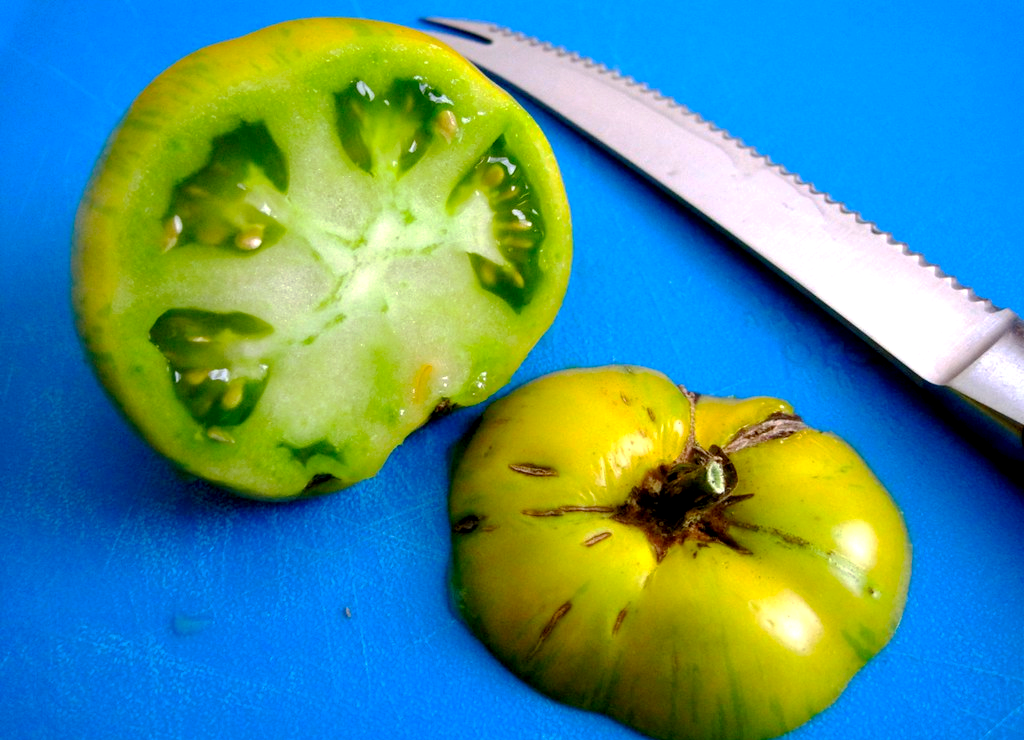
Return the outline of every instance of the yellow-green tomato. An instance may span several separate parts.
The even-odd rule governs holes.
[[[73,267],[74,311],[87,354],[106,390],[148,442],[183,469],[245,496],[278,501],[337,490],[376,475],[393,449],[437,412],[481,402],[505,384],[553,321],[566,290],[572,255],[571,223],[566,195],[551,147],[525,109],[454,50],[415,30],[381,22],[344,18],[312,18],[285,22],[196,51],[163,72],[137,98],[107,143],[77,214]]]
[[[539,690],[565,703],[604,713],[655,738],[741,740],[774,737],[795,728],[833,703],[854,674],[890,640],[902,616],[909,581],[911,548],[901,514],[882,485],[855,452],[840,438],[807,427],[787,403],[773,398],[729,399],[689,394],[660,373],[635,367],[620,366],[558,372],[534,381],[491,405],[456,465],[450,498],[456,603],[471,629],[505,665]]]

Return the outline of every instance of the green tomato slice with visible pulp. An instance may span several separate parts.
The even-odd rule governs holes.
[[[322,18],[285,23],[195,52],[163,73],[139,96],[109,141],[78,212],[73,265],[74,299],[79,331],[104,387],[149,442],[184,469],[244,495],[275,500],[341,488],[376,474],[392,450],[436,411],[481,402],[505,384],[555,317],[566,289],[572,255],[568,205],[553,154],[540,129],[515,101],[449,48],[411,29],[370,21]]]
[[[910,546],[901,514],[884,488],[854,451],[838,437],[808,428],[785,402],[773,398],[721,399],[684,392],[662,374],[632,366],[558,372],[529,383],[489,406],[456,466],[450,495],[455,600],[468,625],[504,664],[536,688],[563,702],[607,714],[655,738],[678,740],[761,740],[788,732],[831,704],[858,670],[890,640],[903,614],[910,574]]]

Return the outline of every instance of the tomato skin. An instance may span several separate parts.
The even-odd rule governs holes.
[[[513,99],[452,50],[425,34],[393,24],[342,18],[314,18],[284,23],[194,52],[161,74],[139,95],[106,145],[77,213],[72,263],[73,299],[78,331],[101,382],[128,419],[154,447],[182,468],[244,496],[277,500],[341,489],[376,474],[393,448],[441,407],[473,405],[503,386],[554,319],[567,286],[572,253],[570,216],[556,161],[540,129]],[[479,158],[497,150],[513,157],[521,178],[516,184],[541,211],[526,250],[503,246],[503,213],[477,196],[463,212],[448,196]],[[271,327],[264,337],[228,333],[219,356],[225,366],[198,367],[175,347],[160,345],[167,319],[194,315],[196,326],[239,317]],[[238,189],[227,179],[210,198],[202,176],[225,168],[211,143],[241,136],[252,150],[253,167],[241,167]],[[352,120],[370,121],[359,143],[369,160],[352,163],[343,104],[359,108]],[[508,265],[505,272],[489,276],[457,248],[459,241]],[[214,246],[172,243],[167,234],[180,213],[176,232],[199,243],[217,228],[229,229],[227,240]],[[407,88],[420,98],[408,117],[390,112],[387,103]],[[415,132],[416,155],[391,163],[389,147]],[[252,241],[237,220],[267,212]],[[200,391],[181,389],[179,377],[198,378],[209,369]],[[205,403],[224,403],[247,414],[209,414]],[[485,280],[523,281],[500,296]],[[392,243],[409,255],[404,263],[386,251]],[[181,189],[195,181],[198,205]],[[250,242],[258,247],[251,253],[232,247]],[[237,378],[226,365],[240,362]]]
[[[832,704],[854,674],[891,639],[903,612],[910,578],[910,547],[902,517],[891,498],[852,449],[836,436],[807,428],[729,453],[736,472],[735,503],[724,509],[728,525],[723,542],[687,537],[659,553],[643,528],[624,522],[618,512],[650,470],[680,457],[690,432],[690,398],[659,372],[621,366],[556,373],[530,383],[490,406],[456,466],[449,502],[453,533],[453,586],[458,606],[470,629],[514,672],[542,692],[568,704],[605,713],[655,738],[770,738],[789,731]],[[698,446],[725,445],[735,433],[772,415],[791,415],[789,404],[769,397],[741,400],[698,397],[695,414]]]

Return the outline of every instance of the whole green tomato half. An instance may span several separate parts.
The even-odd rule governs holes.
[[[190,472],[250,497],[281,499],[341,488],[376,474],[392,450],[436,412],[480,402],[504,385],[553,320],[566,290],[572,253],[569,210],[556,162],[543,134],[522,107],[450,48],[415,30],[373,21],[320,18],[285,23],[197,51],[165,71],[138,97],[108,143],[79,209],[75,239],[73,294],[79,332],[100,378],[120,408],[154,447]]]
[[[634,366],[564,371],[531,382],[490,406],[456,464],[449,501],[453,543],[453,585],[457,605],[471,629],[505,665],[536,688],[562,702],[603,713],[656,738],[751,740],[784,734],[832,704],[854,674],[890,640],[901,618],[910,578],[910,546],[900,511],[860,458],[838,437],[808,428],[785,402],[773,398],[730,399],[699,396],[681,389],[660,373]]]

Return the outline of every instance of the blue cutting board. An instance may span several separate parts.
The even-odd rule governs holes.
[[[152,3],[7,0],[0,12],[0,397],[6,433],[0,463],[0,734],[14,738],[238,738],[405,737],[611,740],[636,736],[614,722],[550,702],[507,673],[455,618],[447,599],[446,464],[454,443],[481,413],[467,408],[411,436],[378,477],[332,497],[281,506],[245,502],[176,475],[128,429],[90,374],[73,330],[69,304],[69,245],[74,209],[105,138],[135,95],[161,70],[198,47],[292,17],[347,14],[418,26],[422,15],[484,17],[582,52],[662,89],[878,223],[997,304],[1024,311],[1024,246],[1021,241],[1024,89],[1024,6],[1015,0],[974,2],[702,2],[564,3],[519,0],[512,8],[463,2],[200,2]],[[559,157],[573,210],[577,248],[573,276],[562,313],[513,380],[513,386],[562,367],[624,362],[651,366],[704,393],[787,397],[810,423],[848,438],[877,472],[904,512],[914,545],[914,571],[905,618],[891,645],[858,675],[836,705],[791,735],[795,738],[1007,740],[1024,736],[1024,497],[1012,474],[967,438],[907,379],[784,281],[549,116],[531,107]]]

